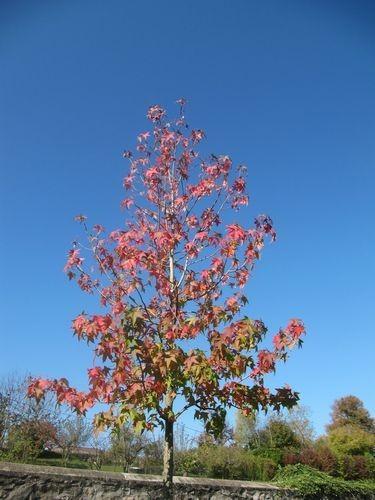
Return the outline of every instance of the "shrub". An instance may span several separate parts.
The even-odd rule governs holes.
[[[267,481],[273,479],[276,473],[277,469],[277,465],[273,460],[265,458],[263,458],[263,460],[259,463],[258,472],[258,478],[249,478],[251,477],[247,478],[251,480],[256,480]]]
[[[328,497],[342,499],[354,496],[358,498],[369,498],[369,495],[375,494],[375,484],[364,481],[347,481],[341,478],[336,478],[331,476],[324,472],[319,471],[308,466],[299,464],[297,465],[289,465],[282,469],[280,469],[275,478],[275,482],[280,486],[296,490],[305,497],[321,498]]]
[[[331,475],[337,475],[339,467],[337,458],[331,450],[326,446],[321,446],[317,447],[309,447],[304,449],[299,452],[295,452],[291,451],[284,453],[283,460],[283,465],[291,465],[300,464],[307,465]]]
[[[199,476],[207,474],[206,468],[206,464],[203,463],[201,459],[201,453],[199,453],[199,448],[194,450],[176,452],[174,457],[175,465],[175,473],[178,475],[188,475]]]
[[[239,448],[234,447],[230,448],[221,447],[217,447],[214,452],[207,457],[208,459],[209,474],[213,477],[227,479],[243,479],[249,477],[250,470],[252,473],[253,463],[248,462],[246,452]]]
[[[369,455],[363,456],[355,456],[347,455],[339,458],[339,472],[342,477],[348,480],[365,479],[375,479],[375,458]]]
[[[196,449],[183,452],[177,453],[175,459],[176,473],[181,474],[197,475],[225,479],[270,480],[275,475],[277,464],[272,460],[254,455],[248,451],[239,447],[213,446],[202,446]]]
[[[278,465],[281,465],[283,461],[283,451],[282,449],[272,448],[259,448],[255,450],[253,450],[253,454],[258,457],[271,460]]]

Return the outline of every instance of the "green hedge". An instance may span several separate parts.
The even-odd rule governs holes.
[[[325,497],[343,499],[354,497],[357,498],[369,498],[375,495],[375,482],[371,481],[347,481],[341,478],[335,478],[324,472],[319,471],[308,466],[299,464],[295,465],[289,465],[279,470],[275,477],[276,484],[283,487],[297,490],[302,495],[306,498],[321,498]]]

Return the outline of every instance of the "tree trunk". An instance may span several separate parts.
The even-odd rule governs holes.
[[[173,470],[174,466],[173,461],[173,421],[168,419],[167,419],[165,423],[164,455],[163,456],[163,479],[165,490],[165,499],[173,499]]]

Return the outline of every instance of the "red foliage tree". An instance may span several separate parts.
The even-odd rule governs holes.
[[[96,415],[96,426],[118,426],[129,418],[140,431],[161,425],[165,434],[164,477],[168,492],[172,487],[173,461],[173,423],[189,408],[196,407],[195,418],[203,421],[207,432],[219,433],[224,424],[226,408],[235,407],[248,414],[258,409],[292,407],[299,397],[287,386],[272,392],[264,386],[264,376],[274,370],[277,361],[286,359],[288,349],[300,344],[304,328],[301,320],[293,319],[274,336],[272,349],[260,348],[267,331],[262,321],[239,315],[247,300],[241,291],[248,280],[267,238],[275,240],[275,233],[271,219],[264,215],[256,217],[254,227],[242,227],[238,222],[224,223],[228,210],[237,211],[248,204],[244,167],[233,168],[229,156],[213,156],[203,160],[196,149],[205,136],[202,130],[190,130],[184,119],[184,100],[180,98],[178,119],[168,121],[165,110],[157,105],[150,107],[147,114],[153,130],[139,134],[135,154],[124,150],[123,157],[129,161],[130,167],[123,183],[128,194],[121,204],[130,214],[124,227],[108,233],[98,224],[89,229],[84,216],[77,216],[87,234],[91,259],[83,258],[83,246],[75,242],[64,269],[70,279],[75,279],[83,292],[98,294],[107,313],[94,315],[80,314],[73,322],[73,329],[79,340],[90,342],[102,362],[88,370],[90,389],[84,393],[70,387],[66,379],[54,380],[35,379],[29,388],[29,394],[39,399],[47,389],[55,392],[59,402],[66,402],[81,414],[98,402],[109,404],[109,410]],[[92,272],[93,262],[97,272]]]

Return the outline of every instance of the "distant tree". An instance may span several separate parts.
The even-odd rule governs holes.
[[[232,445],[234,441],[234,432],[232,427],[226,421],[220,433],[215,435],[207,432],[203,432],[199,435],[197,440],[198,446],[225,446]]]
[[[340,455],[363,455],[367,453],[374,455],[375,449],[375,434],[366,431],[362,428],[356,425],[349,425],[351,424],[333,428],[328,435],[328,443],[331,449]]]
[[[165,110],[158,105],[151,106],[147,114],[152,129],[138,135],[136,151],[125,151],[123,155],[130,165],[123,182],[128,193],[121,206],[130,213],[125,225],[107,233],[103,226],[97,224],[89,228],[83,215],[76,216],[84,230],[89,243],[73,243],[65,268],[69,279],[74,279],[85,293],[96,293],[106,314],[79,314],[72,323],[77,338],[93,344],[96,358],[103,360],[89,370],[89,389],[86,393],[70,387],[66,379],[54,380],[36,379],[30,386],[30,395],[40,399],[46,390],[55,392],[59,401],[69,403],[78,413],[84,413],[96,403],[109,404],[110,408],[97,416],[95,421],[98,428],[121,426],[124,420],[132,421],[139,431],[151,430],[156,426],[163,428],[165,438],[164,471],[165,497],[171,499],[173,487],[173,431],[175,423],[185,411],[195,407],[194,417],[204,423],[206,432],[220,435],[228,408],[241,408],[245,413],[258,409],[293,407],[299,396],[287,386],[270,390],[265,386],[264,377],[274,371],[278,362],[286,360],[290,349],[301,344],[305,329],[301,320],[293,319],[273,336],[272,348],[261,345],[268,331],[262,321],[250,318],[240,312],[248,301],[241,290],[248,281],[267,239],[275,240],[276,235],[271,218],[260,214],[252,224],[240,225],[236,211],[247,204],[245,169],[241,164],[235,169],[229,156],[211,155],[204,160],[197,147],[206,135],[201,129],[190,129],[185,119],[185,99],[178,99],[179,111],[174,119],[167,117]],[[201,337],[208,349],[199,348]]]
[[[10,376],[0,379],[0,449],[5,449],[11,428],[28,418],[30,412],[25,410],[25,403],[24,398],[26,394],[24,389],[28,386],[24,383],[24,379],[14,376]],[[30,402],[31,406],[35,406],[35,401]],[[26,403],[31,401],[27,399]]]
[[[115,462],[121,466],[124,472],[128,472],[129,469],[144,450],[149,443],[149,440],[146,434],[135,431],[131,423],[126,423],[118,428],[114,429],[111,435],[111,441],[110,452]]]
[[[56,434],[55,442],[60,449],[64,466],[67,466],[72,455],[77,449],[77,448],[85,446],[90,440],[92,433],[92,427],[84,417],[77,415],[68,415],[65,419],[60,419],[58,428]]]
[[[336,400],[332,406],[331,423],[327,425],[328,432],[330,432],[337,428],[349,425],[358,427],[369,433],[375,434],[375,422],[361,400],[357,396],[349,395]]]
[[[297,405],[294,407],[285,414],[285,419],[287,423],[294,433],[300,443],[304,446],[311,445],[314,440],[315,433],[310,417],[310,411],[304,406]]]
[[[245,415],[241,412],[237,410],[236,415],[234,430],[234,440],[237,445],[244,448],[247,448],[256,443],[257,439],[258,429],[258,425],[257,416],[255,412],[250,413],[249,415]]]
[[[33,461],[47,446],[51,446],[54,441],[62,410],[56,404],[56,400],[52,394],[39,401],[33,400],[27,397],[27,392],[29,377],[13,375],[0,379],[0,449],[7,453],[9,459]]]
[[[9,408],[10,402],[9,397],[6,393],[2,393],[0,387],[0,453],[5,447],[6,439],[9,428],[9,423],[10,415]]]
[[[143,462],[146,469],[152,468],[158,470],[162,470],[164,441],[162,435],[155,433],[150,433],[148,442],[145,447],[143,452],[144,458]]]
[[[13,425],[10,429],[7,439],[7,458],[11,460],[18,460],[24,462],[33,461],[40,456],[43,451],[54,443],[56,438],[56,429],[51,422],[39,420],[24,420]]]
[[[91,454],[88,459],[88,463],[91,469],[101,470],[104,463],[108,458],[109,452],[109,444],[107,435],[97,433],[93,430],[88,443],[91,448]]]
[[[300,446],[300,442],[292,428],[284,419],[273,416],[268,420],[263,428],[259,432],[260,447],[264,448],[279,449],[281,450]]]
[[[302,417],[298,412],[295,415],[272,412],[266,419],[260,421],[256,413],[246,416],[238,412],[236,416],[236,421],[234,431],[234,441],[239,445],[254,450],[279,449],[279,450],[298,447],[302,444],[298,434],[303,433],[300,429]],[[306,434],[311,435],[307,430]]]
[[[192,447],[194,442],[194,438],[191,437],[187,431],[185,425],[180,423],[176,425],[175,432],[175,450],[179,452],[182,452],[186,451]]]

